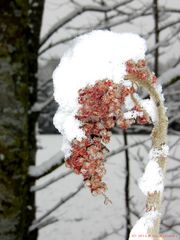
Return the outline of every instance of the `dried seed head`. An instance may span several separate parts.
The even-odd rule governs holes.
[[[86,137],[79,141],[75,139],[72,142],[72,154],[66,161],[66,166],[71,168],[78,174],[82,173],[85,184],[90,190],[93,195],[98,195],[100,194],[105,196],[105,204],[111,202],[104,194],[107,189],[107,185],[101,181],[106,171],[103,163],[107,150],[103,143],[109,143],[111,135],[110,129],[115,126],[115,124],[125,129],[135,122],[135,119],[124,119],[124,103],[126,96],[130,95],[136,92],[138,89],[133,86],[124,86],[121,84],[117,84],[110,80],[104,80],[102,81],[97,81],[94,86],[89,86],[79,90],[79,101],[80,107],[76,116],[77,119],[81,121],[81,127],[84,132]],[[126,64],[126,70],[128,74],[132,74],[142,80],[146,80],[148,76],[147,72],[145,71],[146,63],[144,60],[140,60],[136,63],[130,59]],[[143,115],[141,117],[137,117],[137,122],[141,124],[147,123],[148,119]],[[139,106],[135,106],[132,110],[139,111],[143,111]],[[155,81],[155,76],[153,76],[151,81]]]

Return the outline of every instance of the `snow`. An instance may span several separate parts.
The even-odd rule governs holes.
[[[116,33],[108,31],[96,30],[75,39],[71,48],[63,56],[60,63],[53,73],[54,93],[54,99],[59,103],[59,108],[54,118],[54,126],[66,137],[66,146],[61,146],[67,157],[70,153],[70,145],[67,141],[71,142],[75,138],[80,139],[85,136],[80,128],[80,122],[74,117],[79,109],[78,98],[78,90],[96,82],[98,80],[109,79],[117,83],[123,82],[123,78],[126,72],[125,62],[132,58],[135,61],[145,58],[146,45],[144,40],[136,34],[130,33]],[[126,84],[131,84],[127,82]]]
[[[146,48],[145,42],[142,38],[135,34],[129,33],[115,33],[108,31],[102,31],[94,31],[88,34],[78,37],[74,42],[73,46],[63,56],[59,65],[56,69],[53,75],[54,87],[54,96],[56,101],[61,105],[62,109],[66,109],[71,111],[76,108],[77,103],[73,101],[77,100],[78,95],[77,94],[79,89],[85,87],[89,84],[94,84],[98,80],[102,80],[107,78],[112,80],[118,83],[122,80],[125,73],[125,62],[130,59],[137,60],[145,58],[145,54]]]
[[[164,180],[163,173],[157,162],[153,161],[149,161],[146,167],[145,172],[142,177],[139,181],[139,186],[143,193],[146,195],[149,193],[147,192],[152,193],[156,191],[161,192],[162,192],[164,188]]]
[[[138,102],[141,107],[147,112],[151,119],[154,124],[157,120],[157,108],[154,102],[151,98],[149,99],[142,99],[138,94],[134,93],[133,95]],[[125,106],[126,106],[127,110],[128,105],[130,106],[128,107],[133,107],[134,105],[133,101],[130,99],[128,99],[128,101]],[[158,92],[159,92],[162,97],[162,93],[158,91],[160,91],[159,85],[156,86]],[[161,89],[162,91],[162,88]]]
[[[124,100],[125,107],[127,110],[131,110],[134,106],[134,103],[130,95],[129,95],[125,97],[125,102]]]
[[[155,104],[153,100],[151,99],[141,99],[140,101],[140,105],[144,108],[150,117],[153,123],[155,123],[157,120],[157,109]]]
[[[143,112],[133,111],[129,111],[124,113],[124,118],[126,119],[130,119],[134,118],[135,120],[139,115],[140,117],[143,116]]]
[[[157,120],[157,108],[153,100],[151,99],[144,99],[140,98],[140,96],[138,94],[134,93],[133,95],[138,102],[141,107],[147,112],[151,119],[154,124]],[[132,109],[134,107],[134,103],[131,98],[131,96],[127,96],[125,99],[125,108],[128,110]],[[129,111],[132,113],[132,117],[137,117],[137,114],[135,112]],[[126,113],[125,114],[126,118],[130,118],[130,113],[128,112]]]
[[[161,84],[157,84],[156,88],[158,93],[159,93],[160,97],[162,102],[166,101],[165,100],[164,96],[162,92],[162,85]]]
[[[112,204],[105,206],[101,197],[94,197],[84,188],[80,193],[50,215],[49,217],[55,217],[59,219],[59,221],[46,227],[42,228],[39,232],[38,240],[59,240],[57,239],[66,240],[85,240],[95,240],[104,233],[110,233],[114,231],[114,233],[103,239],[114,240],[124,239],[126,209],[125,204],[124,182],[126,174],[125,169],[125,165],[124,152],[113,156],[105,163],[107,171],[105,177],[105,181],[108,186],[108,195],[112,201]],[[62,198],[75,190],[82,180],[80,177],[72,173],[66,177],[54,183],[41,191],[36,192],[37,219],[41,216],[49,209],[57,203]],[[142,168],[147,161],[147,153],[143,145],[130,149],[130,194],[131,198],[130,203],[132,210],[141,214],[145,206],[145,198],[136,183],[136,181],[142,174]],[[37,165],[41,165],[45,161],[54,156],[54,154],[59,152],[60,145],[62,140],[62,136],[54,135],[39,135],[38,140],[43,148],[39,149],[37,155]],[[180,215],[179,199],[171,201],[170,208],[169,210],[165,209],[165,216],[170,215],[176,218]],[[37,181],[37,186],[44,183],[52,178],[57,176],[67,171],[66,167],[63,166]],[[107,145],[110,151],[115,150],[123,145],[123,136],[112,136],[111,143]],[[132,144],[136,142],[146,140],[149,136],[141,135],[128,135],[128,143]],[[174,179],[175,183],[171,182],[172,178],[172,173],[178,174],[178,171],[172,172],[167,171],[166,184],[169,185],[179,184],[179,181]],[[173,155],[177,159],[179,159],[180,149],[178,143],[170,152],[169,155]],[[179,167],[179,161],[171,159],[170,164],[166,167],[169,169]],[[178,136],[169,136],[169,146],[177,141]],[[137,220],[132,213],[131,215],[131,219],[133,226]],[[165,194],[165,198],[169,198],[170,191],[166,189]],[[178,196],[180,190],[176,189],[173,196]],[[166,231],[166,235],[174,233],[170,229]],[[165,200],[164,203],[164,208],[168,202]],[[145,144],[150,148],[150,142]],[[163,150],[164,154],[166,149],[164,146]],[[154,156],[157,154],[153,153],[151,154]]]
[[[164,175],[162,170],[159,165],[157,161],[157,158],[160,156],[167,157],[169,148],[168,147],[167,145],[163,145],[161,149],[157,149],[155,148],[151,149],[150,153],[149,154],[149,161],[146,167],[145,171],[143,175],[139,181],[139,186],[143,193],[146,195],[149,193],[152,193],[156,191],[162,193],[164,188]]]
[[[75,138],[80,141],[82,137],[86,137],[85,136],[84,132],[80,129],[80,121],[79,121],[74,117],[75,115],[75,111],[70,112],[72,113],[65,112],[67,111],[62,111],[60,107],[59,107],[54,117],[53,122],[56,128],[61,132],[64,137],[63,139],[63,143],[61,149],[64,153],[66,158],[69,156],[71,152],[70,151],[71,147],[70,145],[71,141]]]
[[[64,156],[62,152],[61,151],[57,153],[49,159],[41,164],[37,166],[31,166],[30,165],[28,174],[33,177],[38,177],[42,175],[47,172],[54,166],[58,164],[61,164],[63,162]]]
[[[169,153],[169,149],[168,145],[164,144],[161,148],[161,149],[156,148],[152,148],[149,154],[150,161],[151,160],[155,160],[160,156],[167,157],[168,153]]]
[[[152,211],[144,214],[144,216],[140,218],[134,226],[130,233],[130,235],[129,240],[138,240],[140,239],[144,240],[146,239],[151,240],[155,239],[151,236],[153,235],[148,234],[148,229],[153,227],[154,224],[152,223],[155,222],[157,220],[160,215],[158,211]]]
[[[82,88],[95,83],[98,80],[110,79],[116,83],[120,83],[130,86],[132,84],[128,81],[123,80],[126,73],[126,62],[131,59],[135,61],[145,58],[145,54],[146,48],[145,41],[136,34],[128,33],[119,34],[108,31],[95,31],[77,38],[74,42],[73,46],[64,54],[59,65],[53,73],[54,91],[54,99],[58,102],[59,106],[58,110],[54,118],[54,125],[62,134],[64,138],[63,143],[62,150],[67,158],[71,153],[71,141],[76,138],[76,139],[80,140],[85,136],[81,128],[81,123],[75,117],[79,109],[78,96],[78,91]],[[145,195],[155,192],[162,192],[164,188],[164,177],[163,172],[157,161],[157,157],[161,156],[167,156],[168,152],[168,148],[165,144],[161,149],[152,149],[149,154],[149,160],[144,173],[139,182],[139,187]],[[153,222],[159,214],[154,211],[149,213],[145,213],[143,217],[138,221],[132,231],[132,234],[147,234],[148,229],[153,226]],[[147,112],[154,123],[157,119],[157,111],[152,99],[143,100],[136,94],[134,94],[139,103]],[[144,113],[135,111],[130,111],[124,114],[126,119],[135,118]],[[162,101],[164,101],[161,85],[157,84],[156,87]],[[125,105],[129,109],[133,104],[129,98],[126,98]],[[131,239],[137,239],[133,235]]]

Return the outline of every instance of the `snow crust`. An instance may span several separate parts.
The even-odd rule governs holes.
[[[63,134],[66,139],[65,141],[66,145],[62,147],[63,151],[65,150],[65,154],[67,157],[70,153],[70,148],[68,142],[71,142],[75,138],[80,139],[85,136],[80,127],[80,122],[74,117],[79,109],[78,98],[78,90],[96,82],[98,80],[110,79],[116,83],[121,83],[126,72],[125,62],[130,59],[137,61],[145,58],[146,44],[143,38],[142,38],[136,34],[130,33],[117,33],[105,30],[97,30],[81,36],[75,39],[71,47],[63,56],[60,63],[53,73],[54,93],[54,97],[59,105],[59,108],[54,118],[54,126]]]
[[[153,235],[152,237],[149,233],[148,235],[148,229],[152,228],[154,225],[154,223],[160,215],[161,214],[157,211],[149,211],[151,212],[146,212],[143,217],[140,218],[134,226],[130,233],[130,235],[129,240],[137,240],[141,239],[143,240],[147,239],[149,240],[153,240]]]
[[[164,188],[164,175],[162,170],[159,165],[157,161],[157,158],[160,156],[166,157],[168,154],[169,149],[167,145],[163,145],[161,149],[153,148],[151,150],[149,154],[149,161],[146,167],[145,171],[143,175],[139,181],[139,186],[143,193],[147,196],[149,191],[149,193],[151,193],[156,192],[154,191],[161,192],[162,192]]]

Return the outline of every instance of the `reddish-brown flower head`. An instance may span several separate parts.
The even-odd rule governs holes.
[[[123,84],[117,84],[110,80],[103,80],[101,81],[97,81],[94,86],[88,86],[85,88],[79,90],[79,101],[80,107],[76,117],[81,123],[81,127],[85,133],[86,138],[82,139],[81,141],[73,140],[72,145],[72,152],[70,157],[66,161],[66,165],[72,169],[78,174],[82,174],[85,184],[91,191],[93,195],[104,194],[107,189],[106,184],[102,180],[105,173],[104,160],[107,150],[104,144],[109,143],[111,135],[110,129],[116,125],[125,129],[135,122],[135,119],[124,119],[124,105],[125,97],[133,94],[137,90],[132,86],[123,86]],[[136,77],[144,81],[145,81],[148,75],[145,69],[146,65],[146,61],[141,60],[136,63],[130,60],[126,65],[126,70],[128,74],[132,74]],[[148,119],[143,115],[137,117],[137,122],[141,124],[147,123]],[[142,112],[142,110],[139,106],[135,106],[132,110]],[[151,81],[155,82],[155,77],[153,77]]]

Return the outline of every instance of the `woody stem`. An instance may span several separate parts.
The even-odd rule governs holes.
[[[147,91],[154,102],[156,107],[157,115],[157,120],[154,125],[151,136],[152,142],[152,147],[160,150],[162,146],[166,144],[167,140],[167,133],[168,121],[163,101],[161,95],[158,91],[156,87],[150,80],[144,81],[142,79],[138,79],[137,77],[132,74],[128,74],[125,76],[125,80],[129,80],[134,83],[142,87]],[[162,193],[155,191],[154,193],[150,194],[148,194],[146,201],[146,212],[151,211],[149,207],[151,204],[152,206],[152,200],[153,202],[154,210],[160,211],[162,199]],[[156,160],[162,170],[165,176],[167,157],[161,156],[160,154],[160,156],[156,158]],[[149,229],[148,233],[156,236],[159,234],[160,222],[160,218],[159,216],[156,222],[155,222],[153,228]]]

